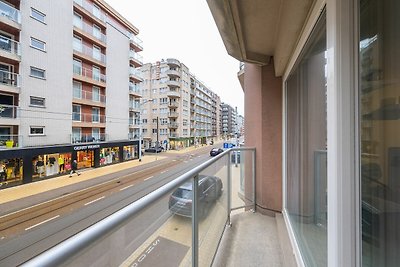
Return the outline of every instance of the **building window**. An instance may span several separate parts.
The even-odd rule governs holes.
[[[82,75],[82,62],[79,60],[74,58],[73,61],[73,73],[78,75]]]
[[[96,141],[101,140],[100,135],[100,128],[92,128],[92,136]]]
[[[75,35],[73,37],[73,48],[75,51],[82,52],[82,39],[79,37]]]
[[[94,66],[93,66],[92,70],[93,72],[93,76],[92,78],[97,81],[100,81],[100,69],[98,67]]]
[[[46,127],[42,126],[30,126],[30,135],[44,135],[44,128]]]
[[[74,12],[73,25],[76,27],[81,29],[83,28],[82,24],[83,26],[82,18],[79,14],[75,13]]]
[[[95,45],[93,45],[93,58],[99,61],[101,61],[101,48]]]
[[[79,105],[73,105],[72,110],[72,120],[75,121],[81,121],[81,106]]]
[[[326,60],[326,13],[323,12],[294,66],[285,82],[286,88],[286,160],[287,164],[286,175],[286,210],[300,250],[306,266],[327,266],[327,182],[327,97]]]
[[[97,123],[101,122],[100,121],[100,109],[98,108],[92,108],[92,122]]]
[[[30,43],[31,47],[38,49],[42,51],[45,51],[46,49],[46,43],[42,41],[32,37],[30,39]]]
[[[47,78],[45,76],[45,70],[34,67],[31,66],[30,69],[30,76],[33,77],[43,79]]]
[[[79,82],[73,81],[73,97],[77,99],[81,99],[82,97],[82,84]]]
[[[31,8],[31,17],[43,23],[45,23],[45,19],[46,15],[43,13],[33,8]]]
[[[152,129],[152,133],[155,134],[157,133],[157,129]]]
[[[101,28],[94,24],[93,27],[93,34],[96,38],[100,40],[102,39],[101,36],[102,38]]]
[[[101,10],[97,5],[93,5],[93,15],[99,19],[101,19]]]
[[[45,98],[40,97],[30,96],[30,105],[33,106],[41,107],[45,107]]]
[[[92,100],[96,102],[100,102],[100,89],[99,87],[95,87],[95,85],[92,89]]]

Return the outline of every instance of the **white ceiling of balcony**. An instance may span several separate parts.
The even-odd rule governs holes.
[[[290,56],[297,42],[305,21],[314,0],[207,0],[209,6],[228,52],[232,56],[242,61],[263,65],[269,64],[272,56],[274,58],[275,70],[277,76],[281,76],[283,73]]]

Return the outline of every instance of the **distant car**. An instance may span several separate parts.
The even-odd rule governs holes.
[[[223,189],[223,185],[221,179],[215,176],[211,176],[199,175],[198,191],[199,199],[198,198],[199,217],[205,217],[207,214],[210,207],[222,194]],[[192,217],[192,198],[193,194],[192,187],[192,182],[186,182],[178,188],[170,195],[169,202],[169,210],[173,213],[181,216],[188,217]]]
[[[159,153],[163,151],[163,148],[161,147],[155,148],[157,147],[152,147],[145,149],[145,152],[152,153]]]
[[[221,148],[213,148],[210,152],[210,156],[215,156],[223,152],[224,150]]]

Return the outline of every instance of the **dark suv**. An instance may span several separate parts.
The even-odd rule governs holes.
[[[198,205],[199,211],[199,217],[205,217],[211,204],[213,203],[222,195],[223,187],[221,179],[215,176],[209,176],[199,175],[198,191],[199,197]],[[192,198],[193,194],[192,189],[192,182],[186,182],[174,191],[171,195],[169,199],[169,208],[172,213],[182,216],[188,217],[192,217]]]

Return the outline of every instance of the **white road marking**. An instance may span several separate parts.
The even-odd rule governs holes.
[[[132,184],[130,185],[129,185],[120,189],[120,191],[122,191],[135,185],[136,184]]]
[[[152,176],[145,178],[144,181],[148,180],[154,177],[155,176]]]
[[[103,196],[99,198],[89,202],[83,205],[86,205],[84,206],[89,205],[95,202],[105,198],[105,196]]]
[[[24,230],[27,231],[33,228],[43,224],[50,221],[55,219],[61,216],[59,215],[56,216],[46,220],[34,225],[29,227]]]
[[[169,170],[165,170],[160,173],[162,174],[168,171]]]

